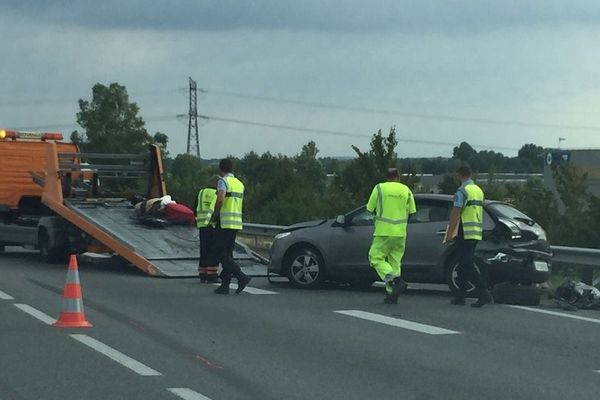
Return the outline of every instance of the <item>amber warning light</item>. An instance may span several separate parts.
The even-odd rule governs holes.
[[[20,139],[24,139],[43,140],[41,141],[50,140],[63,140],[63,135],[60,133],[36,132],[19,131],[15,131],[0,129],[0,139],[14,139],[12,140]]]

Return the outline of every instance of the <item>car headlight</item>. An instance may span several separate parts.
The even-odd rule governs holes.
[[[547,235],[544,229],[540,228],[536,231],[539,240],[547,241]]]
[[[283,232],[274,236],[274,241],[279,240],[288,236],[292,233],[290,232]]]

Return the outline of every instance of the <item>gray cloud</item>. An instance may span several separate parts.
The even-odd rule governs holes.
[[[470,0],[309,0],[295,1],[273,0],[183,0],[179,1],[113,0],[53,1],[22,0],[3,3],[0,8],[15,15],[26,18],[33,18],[55,24],[65,24],[104,29],[198,30],[203,31],[242,29],[275,29],[360,32],[395,31],[409,33],[462,33],[486,31],[527,25],[546,24],[598,24],[600,20],[600,4],[594,0],[583,0],[572,2],[561,0],[514,0],[492,1]]]

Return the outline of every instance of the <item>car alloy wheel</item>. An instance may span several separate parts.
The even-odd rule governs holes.
[[[311,250],[306,249],[302,249],[291,257],[291,261],[289,265],[289,279],[295,286],[308,288],[309,287],[314,287],[321,283],[322,279],[322,263],[319,256]]]
[[[450,289],[453,293],[458,293],[460,289],[459,286],[457,269],[459,265],[458,261],[454,261],[451,265],[447,272],[447,276],[446,277],[448,285]],[[468,297],[475,293],[475,285],[471,281],[467,281],[467,288],[466,293]],[[479,271],[479,269],[476,264],[477,271]]]

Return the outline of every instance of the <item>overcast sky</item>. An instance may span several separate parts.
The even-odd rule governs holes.
[[[0,127],[29,127],[70,132],[76,128],[77,98],[90,98],[93,84],[118,82],[128,88],[131,100],[137,102],[150,134],[160,130],[168,135],[171,155],[186,152],[187,119],[174,116],[188,113],[188,75],[207,91],[198,95],[198,113],[214,117],[289,126],[337,133],[283,130],[214,120],[200,121],[200,144],[202,157],[221,157],[227,154],[242,155],[251,150],[295,155],[308,140],[314,140],[323,155],[352,156],[351,144],[367,149],[370,133],[395,125],[402,142],[398,147],[399,156],[450,156],[453,145],[465,140],[479,149],[487,148],[512,154],[526,142],[556,148],[559,136],[565,138],[563,148],[600,147],[600,2],[551,0],[456,1],[346,0],[290,1],[286,0],[144,1],[140,0],[66,1],[1,1],[0,8]],[[293,100],[298,102],[264,101],[256,97]]]

